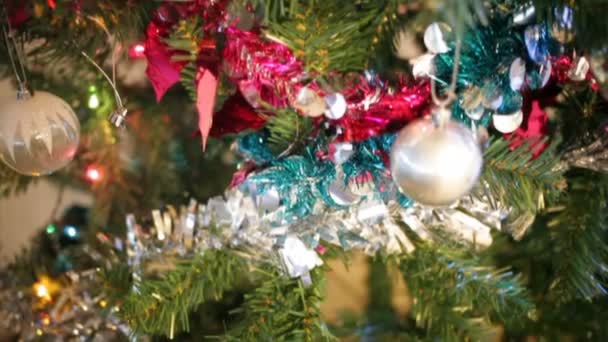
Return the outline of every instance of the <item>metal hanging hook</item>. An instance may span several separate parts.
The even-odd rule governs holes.
[[[2,25],[3,36],[14,75],[18,85],[17,96],[18,99],[26,99],[32,96],[27,87],[27,76],[24,61],[23,63],[24,56],[15,38],[15,34],[10,25],[10,20],[7,7],[3,6],[6,25]]]

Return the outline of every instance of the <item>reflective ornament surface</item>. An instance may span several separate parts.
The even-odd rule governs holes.
[[[470,130],[458,123],[449,120],[442,126],[437,125],[429,116],[414,121],[407,125],[398,135],[392,147],[390,156],[392,177],[402,193],[421,204],[433,206],[443,206],[451,204],[469,192],[478,180],[482,167],[482,152],[474,135]]]
[[[342,94],[338,93],[334,93],[325,96],[325,100],[327,108],[324,114],[329,119],[335,119],[333,120],[340,119],[346,112],[347,108],[347,104],[346,100]]]
[[[524,33],[524,39],[525,43],[528,53],[529,57],[535,62],[540,64],[546,61],[549,55],[548,46],[548,36],[545,27],[537,25],[533,25],[528,27],[527,27]]]
[[[528,24],[532,22],[535,18],[536,13],[534,5],[531,3],[527,3],[518,7],[514,10],[512,20],[514,25],[519,26]]]
[[[444,23],[440,22],[430,24],[425,31],[423,39],[426,47],[428,51],[434,54],[445,53],[451,50],[446,42],[451,39],[452,31],[450,26]]]
[[[523,121],[523,113],[520,109],[514,113],[504,115],[494,114],[492,117],[493,126],[501,133],[510,133],[514,132],[518,128],[519,128]]]
[[[49,174],[63,167],[72,160],[78,147],[80,132],[80,124],[72,108],[63,99],[44,91],[37,91],[34,95],[24,94],[22,98],[13,97],[3,100],[0,106],[0,159],[11,168],[22,174],[33,176]]]
[[[412,74],[415,78],[428,77],[434,74],[434,67],[433,62],[434,54],[428,53],[420,56],[412,60],[411,59],[412,69]]]
[[[574,59],[572,65],[571,69],[568,71],[567,75],[571,80],[576,81],[581,81],[585,80],[589,71],[590,67],[589,63],[585,57],[579,56]]]
[[[525,79],[526,69],[524,60],[518,57],[512,63],[510,67],[509,74],[510,86],[512,90],[517,91],[521,89],[524,83]]]

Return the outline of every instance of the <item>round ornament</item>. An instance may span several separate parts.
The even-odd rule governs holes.
[[[72,108],[63,99],[44,91],[37,91],[33,96],[27,92],[22,92],[15,98],[3,101],[0,105],[0,159],[11,168],[22,174],[34,176],[49,174],[63,167],[73,159],[78,146],[80,134],[80,124]]]
[[[477,141],[472,132],[461,124],[452,121],[448,121],[441,125],[434,121],[429,116],[414,121],[407,125],[398,135],[392,147],[390,156],[392,177],[402,193],[412,199],[422,204],[433,206],[443,206],[451,204],[469,192],[478,180],[482,167],[482,153]],[[438,109],[443,111],[447,109]]]

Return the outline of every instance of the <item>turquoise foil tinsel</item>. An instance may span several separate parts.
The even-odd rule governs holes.
[[[520,92],[511,89],[510,84],[509,72],[511,64],[518,57],[525,61],[527,79],[531,80],[526,86],[532,89],[541,88],[540,75],[541,66],[530,58],[524,40],[524,32],[526,27],[513,27],[510,23],[510,17],[505,16],[500,18],[493,18],[487,27],[479,25],[466,31],[462,38],[462,46],[457,83],[457,93],[461,94],[466,89],[473,86],[483,89],[491,89],[502,96],[502,104],[495,110],[490,110],[492,114],[510,114],[522,108],[523,98]],[[437,79],[442,80],[444,84],[450,84],[454,62],[454,53],[455,41],[450,41],[451,51],[435,56],[434,61]],[[467,124],[471,122],[461,108],[454,108],[454,118]],[[490,122],[485,115],[477,123],[485,126]],[[542,52],[549,54],[551,44],[541,44],[547,51]],[[545,40],[550,40],[550,37],[540,37]],[[459,107],[458,100],[455,107]]]
[[[277,190],[281,199],[281,204],[285,206],[285,216],[287,220],[294,218],[300,218],[311,214],[319,201],[324,205],[338,210],[346,208],[334,202],[329,192],[329,186],[337,180],[346,185],[357,181],[362,177],[370,176],[374,184],[374,191],[366,196],[376,196],[385,201],[394,199],[404,207],[412,206],[412,201],[398,192],[386,167],[391,147],[396,135],[392,134],[376,137],[354,144],[354,153],[346,162],[341,165],[342,173],[338,172],[338,166],[326,158],[320,157],[328,148],[325,139],[318,138],[300,154],[279,158],[274,157],[265,144],[265,133],[261,131],[244,136],[238,141],[239,150],[246,158],[266,165],[263,171],[253,174],[246,181],[256,186],[256,192],[263,193],[271,189]]]

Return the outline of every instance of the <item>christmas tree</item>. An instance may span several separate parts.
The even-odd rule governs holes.
[[[90,190],[96,200],[91,208],[73,208],[41,230],[31,246],[0,272],[0,315],[6,340],[218,339],[232,341],[412,340],[603,340],[608,339],[606,282],[607,260],[608,131],[606,106],[608,97],[608,27],[601,15],[608,9],[606,0],[465,0],[361,0],[357,1],[267,0],[118,1],[114,0],[6,0],[2,2],[0,140],[0,194],[8,197],[20,192],[41,177]],[[364,314],[344,314],[339,321],[326,322],[321,312],[331,265],[348,262],[363,252],[369,265],[369,301]],[[412,304],[401,316],[391,301],[394,273],[404,282]]]

